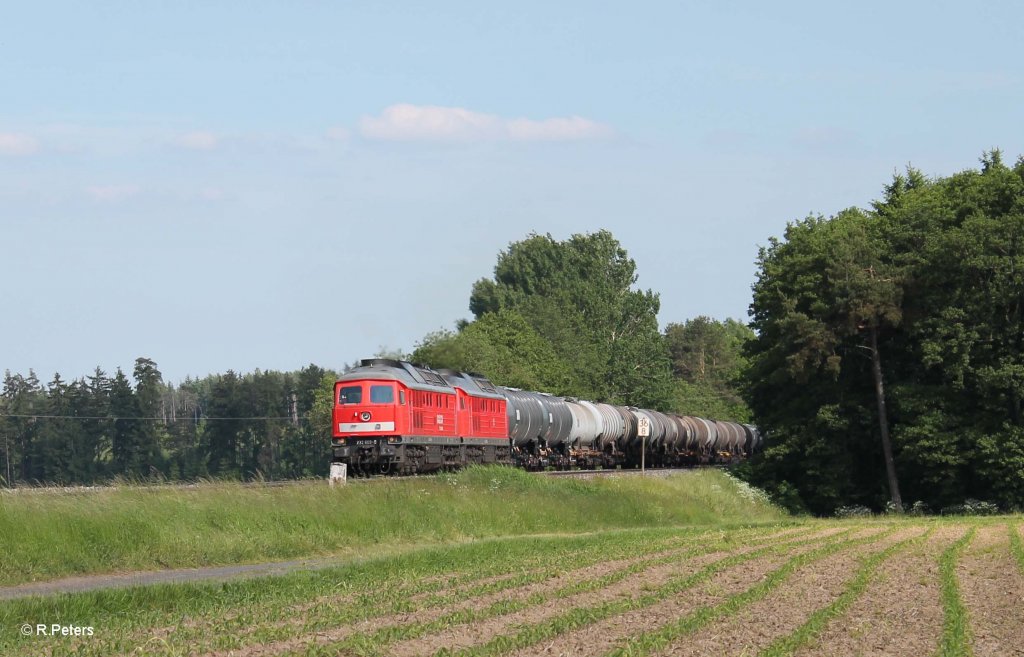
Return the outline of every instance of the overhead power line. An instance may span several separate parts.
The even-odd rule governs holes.
[[[134,416],[130,417],[105,415],[105,416],[62,415],[46,414],[10,414],[0,413],[0,417],[8,418],[39,419],[71,419],[94,420],[147,420],[170,421],[169,417],[158,416],[152,417]],[[184,415],[176,419],[192,421],[195,419],[219,421],[239,421],[262,420],[268,421],[275,420],[291,421],[297,418],[289,416],[264,416],[242,417],[218,417],[200,416],[196,417]],[[298,420],[307,420],[310,419],[299,415]]]

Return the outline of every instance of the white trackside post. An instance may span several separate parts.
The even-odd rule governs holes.
[[[332,463],[330,467],[329,484],[333,487],[336,483],[343,484],[347,483],[347,464],[341,463]]]
[[[641,415],[638,419],[638,436],[641,437],[642,444],[641,467],[642,475],[645,474],[645,461],[646,439],[650,434],[650,422],[648,418]]]

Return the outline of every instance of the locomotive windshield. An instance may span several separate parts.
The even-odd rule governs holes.
[[[343,405],[346,404],[359,404],[362,400],[362,390],[361,386],[344,386],[340,388],[338,403]]]
[[[379,385],[374,385],[370,387],[370,399],[371,403],[393,403],[394,401],[393,389],[389,386]]]

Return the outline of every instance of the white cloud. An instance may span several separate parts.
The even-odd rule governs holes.
[[[102,185],[86,187],[85,192],[96,201],[105,202],[117,202],[131,197],[135,195],[140,191],[138,187],[134,185]]]
[[[186,149],[207,151],[215,148],[219,142],[219,137],[213,133],[204,131],[194,131],[180,136],[177,140],[178,145]]]
[[[397,104],[385,108],[380,115],[363,117],[359,123],[359,131],[363,138],[398,141],[494,141],[498,140],[535,141],[579,140],[609,137],[613,131],[607,126],[578,116],[549,118],[541,120],[521,118],[510,119],[456,107],[422,106],[407,104]]]
[[[35,154],[38,150],[38,143],[33,137],[18,133],[10,133],[0,132],[0,155],[21,156]]]

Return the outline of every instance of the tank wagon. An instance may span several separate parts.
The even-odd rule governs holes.
[[[728,462],[748,456],[762,445],[761,435],[754,426],[594,402],[498,386],[482,375],[448,370],[435,370],[403,361],[380,358],[365,360],[335,382],[332,437],[332,462],[347,464],[352,474],[415,474],[475,464],[507,464],[534,470],[548,469],[640,467],[642,453],[648,467],[661,467]],[[648,422],[651,433],[645,438],[638,435],[641,418]]]

